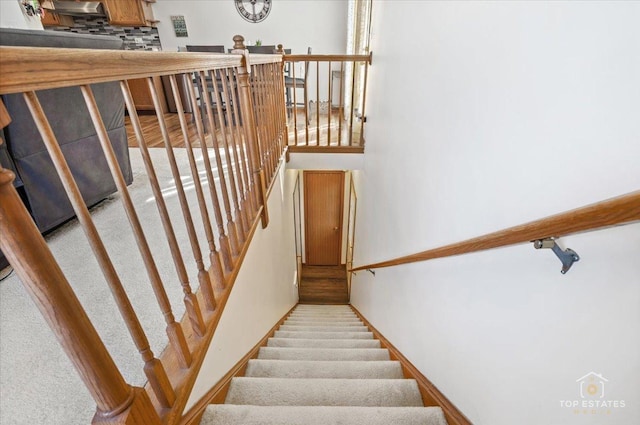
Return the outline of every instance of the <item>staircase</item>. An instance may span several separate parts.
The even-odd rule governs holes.
[[[205,425],[297,424],[304,425],[336,424],[371,425],[447,425],[441,407],[424,407],[416,381],[412,379],[404,379],[400,363],[390,360],[388,349],[382,349],[379,342],[347,305],[310,305],[300,304],[269,340],[267,346],[261,348],[257,359],[250,360],[244,377],[233,378],[224,404],[209,405],[200,424]]]

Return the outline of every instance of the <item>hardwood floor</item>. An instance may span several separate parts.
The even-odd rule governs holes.
[[[156,115],[139,115],[139,118],[147,147],[164,147],[164,143]],[[173,147],[184,147],[184,141],[179,120],[178,114],[174,113],[168,113],[164,115],[170,140]],[[125,116],[125,124],[127,131],[128,143],[129,147],[137,147],[138,145],[129,116]],[[198,147],[200,146],[198,140],[196,126],[191,120],[191,114],[186,115],[188,125],[187,127],[190,140]]]
[[[326,113],[321,113],[319,124],[314,112],[310,116],[307,143],[307,131],[305,127],[305,113],[299,111],[295,120],[292,113],[289,119],[289,144],[301,146],[327,146],[328,137],[331,137],[330,146],[345,146],[349,146],[349,135],[348,122],[339,123],[339,115],[337,111],[332,111],[331,126]],[[152,114],[138,116],[140,121],[147,146],[151,148],[164,147],[164,143],[156,115]],[[176,113],[168,113],[164,115],[172,147],[184,147],[184,142],[178,116]],[[200,147],[196,127],[191,118],[191,114],[186,114],[187,122],[187,130],[191,141],[194,147]],[[129,116],[125,116],[125,122],[129,148],[138,146]],[[354,121],[351,138],[353,146],[360,146],[360,123]],[[206,143],[211,147],[211,142]]]
[[[335,266],[313,266],[303,265],[299,290],[299,302],[310,304],[349,304],[347,284],[347,275],[345,265]]]

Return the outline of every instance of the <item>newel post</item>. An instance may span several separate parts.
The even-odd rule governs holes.
[[[97,410],[93,420],[93,424],[119,424],[126,425],[149,424],[160,424],[160,420],[145,390],[129,386],[125,381],[92,324],[24,205],[13,185],[15,175],[10,171],[0,167],[0,247],[52,330],[81,377],[97,405]],[[11,120],[0,100],[0,122],[4,127]]]
[[[280,68],[282,79],[281,89],[283,90],[282,97],[287,100],[283,103],[282,102],[283,108],[282,116],[284,120],[284,132],[285,136],[280,135],[281,139],[284,144],[285,155],[285,159],[287,163],[290,161],[289,142],[289,120],[287,119],[288,115],[288,105],[289,99],[288,90],[286,87],[286,62],[284,57],[286,53],[282,44],[277,44],[277,52],[282,55],[281,67]]]
[[[243,126],[245,130],[247,148],[249,152],[252,172],[254,176],[254,182],[258,195],[259,203],[262,207],[262,227],[267,228],[269,221],[269,217],[267,207],[267,197],[266,178],[260,158],[259,139],[255,121],[253,101],[250,84],[250,69],[249,56],[244,43],[244,38],[240,35],[233,36],[234,44],[232,53],[243,55],[242,63],[238,70],[237,78],[238,82],[239,101]]]

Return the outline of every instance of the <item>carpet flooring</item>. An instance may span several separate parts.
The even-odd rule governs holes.
[[[0,283],[0,425],[60,424],[64,425],[89,424],[95,411],[95,405],[81,380],[14,272]],[[110,291],[77,220],[72,220],[48,235],[45,239],[127,382],[140,387],[147,381],[142,369],[143,362],[122,320]],[[159,356],[167,343],[164,320],[152,290],[119,196],[115,194],[90,210],[91,214],[142,325],[155,355]],[[176,318],[180,319],[184,313],[183,296],[142,159],[137,149],[130,149],[134,180],[129,190],[152,251]],[[196,268],[176,193],[175,184],[163,149],[150,149],[151,155],[187,268],[192,289],[198,289]],[[184,148],[175,150],[181,176],[190,205],[196,205],[194,186]],[[208,249],[197,208],[192,208],[193,219],[198,230],[202,252],[206,255]],[[197,159],[199,170],[204,170],[201,154]],[[210,266],[205,257],[205,267]]]
[[[244,377],[233,378],[224,404],[207,406],[200,425],[393,425],[447,425],[440,407],[424,407],[416,381],[412,379],[404,379],[400,363],[390,360],[388,350],[380,348],[380,343],[347,305],[308,305],[300,304],[261,350],[257,359],[250,360]]]

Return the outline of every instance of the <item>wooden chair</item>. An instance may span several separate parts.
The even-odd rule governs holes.
[[[300,105],[299,103],[293,104],[291,93],[291,90],[296,89],[304,89],[304,103],[303,107],[306,112],[307,120],[307,125],[310,119],[308,111],[307,77],[309,68],[309,61],[305,61],[304,76],[293,78],[290,74],[289,70],[285,75],[286,101],[288,111]],[[308,47],[307,53],[309,56],[312,52],[312,48]],[[291,49],[285,49],[285,54],[291,54]]]
[[[199,97],[196,99],[198,103],[200,111],[200,115],[206,128],[208,124],[208,120],[204,119],[206,115],[206,105],[201,100],[201,94],[205,88],[205,84],[214,105],[216,101],[215,93],[212,79],[208,76],[205,78],[206,82],[202,82],[198,75],[194,74],[193,81],[196,85]],[[225,49],[224,45],[186,45],[186,52],[216,53],[224,53]],[[219,92],[221,92],[221,82],[217,81]],[[224,105],[223,99],[219,99],[222,104]]]

